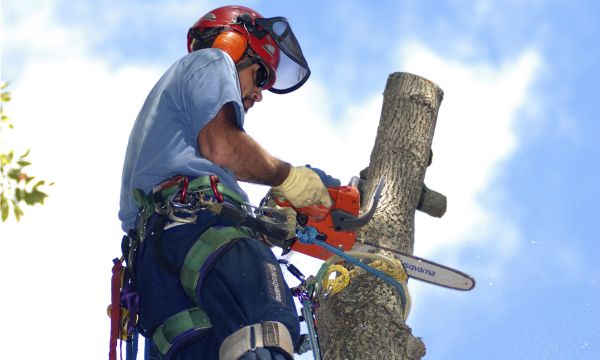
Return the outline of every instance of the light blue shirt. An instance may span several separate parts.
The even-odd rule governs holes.
[[[132,198],[132,191],[137,188],[147,193],[160,182],[177,175],[186,175],[194,177],[216,173],[221,182],[247,199],[247,195],[239,186],[232,172],[215,164],[202,156],[198,148],[197,137],[200,131],[218,112],[226,103],[231,103],[235,111],[238,127],[243,130],[244,114],[238,77],[235,65],[229,56],[219,49],[205,49],[190,53],[177,61],[166,72],[150,92],[134,124],[129,140],[123,168],[119,216],[124,232],[133,228],[139,207]]]

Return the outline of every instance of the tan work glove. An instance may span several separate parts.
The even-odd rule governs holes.
[[[292,204],[296,208],[301,208],[316,205],[320,205],[329,208],[333,205],[327,189],[317,174],[309,168],[305,167],[292,167],[288,176],[282,184],[272,188],[274,193],[277,198],[284,198]]]

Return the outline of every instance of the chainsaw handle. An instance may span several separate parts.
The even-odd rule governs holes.
[[[298,208],[294,207],[290,202],[286,200],[282,200],[275,198],[275,202],[282,207],[289,207],[293,208],[296,212],[307,215],[310,217],[320,220],[326,217],[331,209],[321,205],[315,205],[306,207]]]
[[[385,177],[382,175],[375,190],[368,206],[368,211],[357,217],[351,215],[342,210],[335,210],[331,211],[332,221],[336,231],[350,231],[355,230],[363,226],[370,221],[376,211],[379,200],[385,184]]]

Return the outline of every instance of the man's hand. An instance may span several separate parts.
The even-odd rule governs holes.
[[[292,167],[288,176],[282,184],[272,188],[276,196],[284,198],[297,208],[301,208],[316,205],[320,205],[329,208],[333,205],[328,192],[319,175],[309,168],[305,167]]]

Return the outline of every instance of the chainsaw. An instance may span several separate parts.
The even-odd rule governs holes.
[[[376,211],[385,183],[384,176],[380,179],[364,212],[360,213],[361,195],[358,186],[361,180],[357,177],[353,177],[348,185],[328,187],[328,191],[332,201],[332,207],[315,206],[296,208],[284,200],[274,199],[279,208],[292,207],[296,212],[297,225],[301,228],[311,227],[316,229],[320,238],[327,244],[342,251],[350,251],[357,241],[362,244],[395,253],[403,264],[408,276],[423,281],[445,287],[460,290],[471,290],[475,285],[475,281],[471,276],[459,271],[423,258],[416,257],[410,254],[385,247],[375,243],[357,238],[356,231],[370,221]],[[334,255],[324,247],[314,244],[304,244],[296,238],[290,238],[283,247],[283,256],[292,250],[324,261]],[[268,202],[269,194],[262,202]]]

